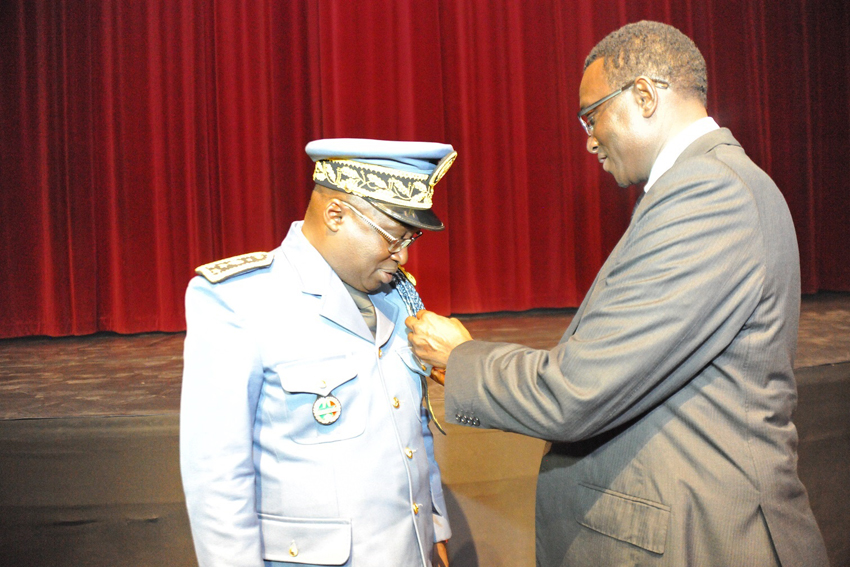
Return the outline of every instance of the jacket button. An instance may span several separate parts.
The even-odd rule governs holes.
[[[295,542],[293,542],[290,547],[288,551],[289,551],[290,556],[295,557],[298,555],[299,551]]]
[[[471,423],[475,426],[479,426],[480,425],[480,421],[479,418],[474,418],[473,422]]]
[[[414,502],[412,508],[415,515],[419,515],[418,514],[420,508],[419,504]]]
[[[405,448],[404,452],[406,456],[410,459],[412,459],[414,454],[413,450],[409,448]]]
[[[400,407],[400,402],[398,398],[396,397],[394,397],[392,401],[392,406],[397,409],[398,408]]]
[[[381,358],[382,358],[382,349],[379,348],[378,353],[378,357]]]

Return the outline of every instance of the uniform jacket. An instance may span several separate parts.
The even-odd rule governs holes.
[[[799,260],[794,227],[785,201],[772,180],[749,159],[727,129],[708,133],[691,144],[641,201],[624,236],[609,256],[557,348],[542,352],[512,345],[471,341],[458,346],[449,358],[446,382],[446,419],[517,432],[554,442],[541,463],[537,499],[537,557],[541,566],[634,565],[762,566],[776,563],[770,539],[783,566],[821,566],[827,563],[824,545],[796,470],[797,433],[791,419],[797,399],[793,368],[799,313]]]
[[[433,543],[450,537],[439,473],[434,457],[427,413],[421,409],[421,376],[428,373],[412,355],[403,321],[408,314],[397,292],[388,287],[372,295],[377,317],[376,341],[340,279],[302,234],[298,221],[275,252],[273,264],[214,284],[198,276],[191,281],[186,297],[188,331],[185,344],[180,437],[181,471],[193,537],[201,567],[282,565],[429,566]],[[313,415],[314,401],[331,394],[339,400],[342,412],[335,423],[322,426]]]

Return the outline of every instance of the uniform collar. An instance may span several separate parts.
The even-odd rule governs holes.
[[[383,289],[370,295],[376,310],[377,326],[375,339],[342,281],[314,246],[307,240],[302,231],[303,221],[297,221],[292,224],[288,233],[281,246],[281,251],[300,280],[302,293],[322,298],[320,313],[325,318],[371,342],[376,341],[379,345],[385,343],[393,332],[394,323],[398,308],[386,299],[387,292]]]

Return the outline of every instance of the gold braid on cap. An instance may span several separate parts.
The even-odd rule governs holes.
[[[432,174],[423,174],[406,171],[344,159],[330,159],[316,161],[313,179],[318,184],[362,197],[366,197],[388,203],[415,209],[430,209],[432,205],[433,188],[445,174],[456,158],[457,153],[453,151],[440,160]]]

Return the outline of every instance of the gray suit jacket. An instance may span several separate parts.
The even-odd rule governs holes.
[[[825,548],[796,469],[797,432],[790,418],[797,402],[793,368],[799,313],[799,259],[794,228],[786,203],[773,181],[749,159],[727,129],[720,129],[697,139],[659,180],[638,206],[628,229],[607,260],[558,346],[548,352],[515,345],[472,341],[457,347],[449,358],[446,385],[446,413],[449,420],[521,433],[554,442],[542,461],[537,492],[537,561],[542,566],[670,565],[767,566],[827,565]]]

